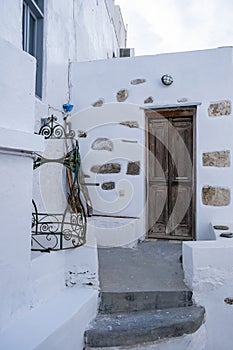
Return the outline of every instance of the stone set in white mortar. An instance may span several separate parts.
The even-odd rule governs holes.
[[[211,117],[216,117],[227,116],[231,114],[231,101],[229,100],[224,100],[226,101],[215,102],[211,103],[208,109],[208,115]]]
[[[204,205],[211,206],[219,207],[223,206],[227,206],[230,204],[231,190],[228,188],[207,185],[202,188],[202,201]],[[206,152],[202,154],[202,165],[205,167],[220,167],[218,168],[230,167],[230,151],[229,150],[225,151],[218,151]],[[232,108],[231,107],[231,100],[223,100],[225,101],[215,102],[211,103],[208,108],[208,113],[209,117],[219,117],[230,116]]]
[[[204,205],[217,206],[225,206],[229,205],[230,201],[230,190],[226,188],[218,187],[207,186],[202,188],[202,201]]]
[[[226,151],[220,151],[206,152],[202,154],[202,158],[203,166],[223,167],[229,167],[230,165],[230,151],[228,150]]]

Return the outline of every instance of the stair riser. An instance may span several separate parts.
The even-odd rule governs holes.
[[[98,320],[85,334],[85,344],[87,349],[94,348],[121,346],[134,346],[134,345],[150,343],[162,339],[169,339],[196,332],[202,324],[204,320],[204,309],[200,307],[191,307],[185,308],[169,309],[155,312],[155,314],[146,312],[140,315],[136,313],[128,314],[128,318],[115,318],[112,322],[111,316],[107,316],[98,323]]]
[[[127,312],[149,310],[155,310],[168,308],[179,307],[192,306],[192,291],[176,291],[164,292],[154,291],[152,292],[138,292],[122,293],[104,292],[100,293],[100,301],[99,312],[109,314],[119,312]]]

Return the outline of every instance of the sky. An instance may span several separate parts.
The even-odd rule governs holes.
[[[233,0],[115,0],[115,4],[120,5],[123,17],[125,22],[128,26],[128,42],[127,47],[134,47],[136,55],[142,55],[182,51],[186,51],[213,48],[224,46],[233,46]]]

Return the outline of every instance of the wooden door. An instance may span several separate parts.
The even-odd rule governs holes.
[[[195,109],[191,108],[190,109],[152,110],[146,112],[147,124],[148,158],[148,236],[152,238],[161,238],[186,240],[194,239],[194,193],[193,195],[194,175],[193,163],[194,155],[194,125]]]

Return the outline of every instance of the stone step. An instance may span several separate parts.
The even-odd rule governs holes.
[[[192,306],[192,292],[188,290],[182,290],[178,291],[150,291],[128,292],[100,292],[100,299],[99,312],[102,313],[131,312],[135,311],[152,310],[179,307]]]
[[[194,306],[157,310],[126,313],[102,314],[98,314],[96,318],[89,326],[85,333],[85,345],[84,349],[103,348],[122,346],[137,346],[135,345],[150,343],[161,339],[165,339],[182,336],[182,335],[194,333],[203,323],[205,311],[203,307],[192,305]]]

